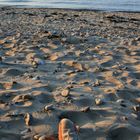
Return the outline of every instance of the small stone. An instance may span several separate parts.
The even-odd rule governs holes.
[[[137,119],[138,115],[137,117],[137,114],[133,113],[131,113],[131,117],[134,117],[132,118]]]
[[[46,110],[44,111],[49,111],[54,109],[54,108],[52,104],[50,105],[46,105],[44,109]]]
[[[59,55],[55,53],[53,54],[48,58],[52,61],[53,61],[57,60],[59,56],[57,56]]]
[[[38,76],[36,76],[31,79],[33,80],[40,80],[40,77]]]
[[[38,134],[33,137],[35,139],[33,140],[38,140],[41,136],[42,135]]]
[[[36,61],[33,61],[32,64],[34,67],[37,67],[38,65]]]
[[[61,93],[62,96],[65,97],[69,96],[70,90],[68,89],[64,89]]]
[[[90,111],[90,107],[88,107],[90,106],[86,107],[81,110],[82,112],[86,112]]]
[[[100,84],[99,80],[96,80],[93,84],[94,87],[100,86]]]
[[[125,102],[124,99],[119,99],[115,102],[120,103],[124,103]]]
[[[0,44],[4,44],[6,41],[5,39],[0,39]]]
[[[77,132],[80,132],[80,126],[78,125],[76,125],[76,128]]]
[[[139,112],[140,110],[140,106],[135,106],[133,107],[134,111]]]
[[[37,140],[47,140],[47,138],[44,134],[43,136],[42,136]]]
[[[100,98],[96,98],[95,100],[95,104],[98,105],[104,104],[103,103],[103,102]]]
[[[8,90],[9,88],[10,90],[13,86],[13,82],[7,82],[3,84],[3,87]]]
[[[75,62],[73,63],[73,67],[81,71],[83,70],[83,68],[82,64]]]
[[[25,124],[28,126],[32,124],[32,116],[28,113],[26,113],[25,116]]]
[[[127,121],[128,119],[125,115],[124,117],[123,115],[122,120]]]

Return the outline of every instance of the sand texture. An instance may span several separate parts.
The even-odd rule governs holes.
[[[81,11],[54,9],[26,9],[4,8],[0,8],[0,140],[58,140],[58,123],[63,118],[68,118],[75,123],[79,132],[80,140],[140,140],[140,13],[134,13],[108,12]]]

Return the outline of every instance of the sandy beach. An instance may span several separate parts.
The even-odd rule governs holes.
[[[80,10],[48,9],[34,9],[5,7],[0,9],[0,140],[58,140],[58,123],[63,118],[67,118],[74,122],[78,130],[80,140],[140,140],[140,13],[115,12],[111,12]]]

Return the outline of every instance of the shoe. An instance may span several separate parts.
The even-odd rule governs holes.
[[[67,119],[65,119],[65,118],[61,120],[59,124],[59,128],[58,132],[59,130],[58,134],[59,138],[57,139],[62,140],[79,140],[78,135],[76,128],[74,124],[71,120]]]

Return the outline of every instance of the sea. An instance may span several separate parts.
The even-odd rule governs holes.
[[[35,8],[59,8],[76,9],[94,10],[109,11],[121,11],[140,12],[140,0],[0,0],[0,7],[7,6],[11,6]]]

